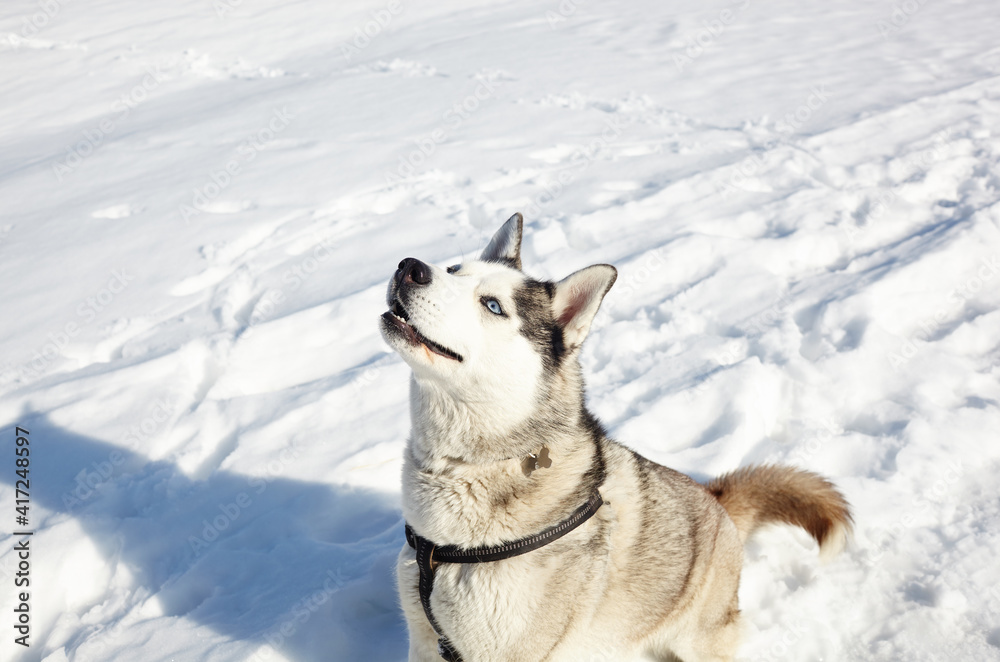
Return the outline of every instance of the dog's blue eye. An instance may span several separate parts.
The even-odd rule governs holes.
[[[502,315],[503,313],[502,307],[496,299],[484,299],[484,305],[493,313],[497,315]]]
[[[446,273],[452,274],[456,273],[461,267],[461,265],[453,265],[448,267],[447,267],[446,271],[448,272]]]

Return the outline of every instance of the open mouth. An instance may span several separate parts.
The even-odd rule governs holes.
[[[422,344],[430,351],[443,357],[461,362],[465,359],[461,355],[427,338],[408,322],[410,316],[398,301],[393,301],[389,310],[382,315],[382,319],[390,324],[396,329],[412,344]]]

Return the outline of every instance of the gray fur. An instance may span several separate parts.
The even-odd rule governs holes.
[[[521,220],[517,214],[494,237],[482,258],[453,273],[435,269],[432,282],[404,299],[415,303],[407,321],[428,338],[439,339],[465,357],[460,363],[425,351],[383,318],[383,334],[414,369],[411,390],[412,432],[403,461],[403,514],[418,534],[438,544],[471,547],[497,544],[533,535],[568,518],[598,487],[606,503],[594,517],[567,536],[529,554],[494,563],[438,566],[431,602],[436,619],[467,662],[591,662],[647,659],[692,662],[733,660],[739,640],[738,584],[742,560],[741,533],[713,493],[684,475],[651,462],[611,439],[586,408],[578,353],[600,301],[614,282],[614,269],[604,264],[591,267],[554,284],[535,280],[519,273]],[[399,557],[398,580],[401,602],[410,628],[410,662],[437,662],[436,637],[420,605],[414,551],[405,545]],[[767,485],[751,470],[716,488],[726,501],[752,521],[789,518],[756,506]],[[506,305],[503,315],[494,315],[478,303],[492,297]],[[529,458],[544,449],[552,465],[536,468]],[[836,514],[830,518],[831,529],[850,525]],[[754,499],[743,498],[748,485],[753,485]],[[794,496],[798,484],[787,484],[785,492]]]
[[[520,252],[523,230],[523,219],[520,213],[514,213],[494,236],[481,255],[480,260],[487,262],[496,262],[508,265],[514,269],[521,270],[521,264]]]

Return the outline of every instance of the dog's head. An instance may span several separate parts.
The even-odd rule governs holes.
[[[387,297],[388,311],[381,316],[381,329],[385,339],[411,367],[418,382],[434,381],[460,399],[481,402],[496,398],[527,403],[537,398],[543,374],[556,375],[578,352],[603,299],[618,275],[611,265],[595,265],[576,272],[559,282],[538,281],[522,273],[520,252],[523,224],[521,214],[514,214],[494,236],[479,258],[443,269],[410,257],[402,261],[389,283]]]

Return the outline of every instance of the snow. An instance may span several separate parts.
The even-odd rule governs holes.
[[[0,613],[5,614],[0,659],[22,661],[403,660],[407,646],[391,573],[402,538],[398,478],[408,425],[407,370],[376,333],[386,280],[403,256],[447,264],[475,254],[514,210],[526,214],[525,266],[534,276],[556,278],[594,262],[614,263],[620,273],[584,350],[589,404],[617,438],[656,460],[702,479],[753,462],[789,462],[831,476],[855,507],[856,538],[845,554],[821,566],[805,533],[784,527],[766,530],[749,544],[740,600],[748,625],[740,660],[1000,660],[1000,506],[995,485],[1000,465],[1000,51],[993,3],[952,0],[801,2],[497,2],[192,0],[164,3],[9,0],[0,10],[0,197],[6,202],[0,225],[0,456]],[[31,648],[14,645],[14,426],[31,430]]]

